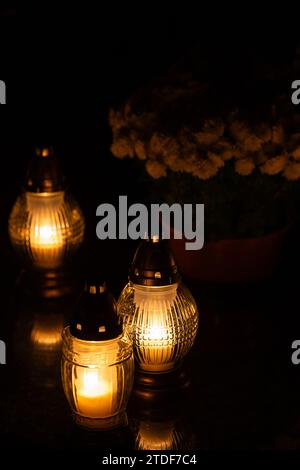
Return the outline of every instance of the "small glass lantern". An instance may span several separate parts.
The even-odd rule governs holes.
[[[126,406],[132,389],[134,374],[134,362],[132,344],[127,334],[122,332],[122,326],[116,314],[116,305],[112,295],[108,292],[105,284],[88,283],[78,305],[77,310],[69,326],[63,331],[62,381],[65,394],[79,424],[89,427],[100,429],[111,429],[119,426],[124,423]]]
[[[25,189],[16,201],[9,218],[9,235],[14,248],[24,260],[27,267],[36,272],[43,274],[52,272],[52,280],[64,265],[65,261],[71,258],[83,241],[85,224],[82,213],[77,203],[66,190],[65,182],[58,159],[51,148],[38,148],[34,157],[30,163],[27,176]]]
[[[118,302],[118,314],[123,319],[125,329],[132,337],[137,361],[141,369],[148,372],[159,373],[168,372],[177,367],[181,360],[188,352],[194,343],[198,327],[198,313],[196,304],[189,290],[182,285],[174,260],[165,241],[161,241],[156,237],[150,240],[143,240],[137,250],[130,271],[129,282],[123,290]]]

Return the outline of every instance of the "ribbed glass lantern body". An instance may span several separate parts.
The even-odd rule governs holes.
[[[104,420],[109,423],[115,417],[124,413],[132,389],[134,374],[134,360],[132,352],[132,344],[127,335],[123,334],[114,339],[105,341],[86,341],[77,339],[71,335],[68,327],[64,330],[63,335],[62,380],[64,391],[73,412],[80,416],[97,420]]]
[[[194,300],[188,289],[181,284],[173,284],[168,286],[152,287],[136,285],[129,281],[123,290],[118,302],[118,313],[122,318],[125,329],[132,338],[137,361],[142,369],[151,372],[166,372],[174,368],[181,359],[186,355],[193,345],[198,330],[198,311]]]
[[[49,193],[38,193],[24,192],[17,200],[12,210],[9,221],[9,233],[12,244],[18,253],[31,265],[38,269],[45,270],[49,270],[58,268],[62,265],[66,258],[71,256],[78,248],[83,241],[84,231],[84,219],[81,211],[78,205],[68,194],[63,191]]]

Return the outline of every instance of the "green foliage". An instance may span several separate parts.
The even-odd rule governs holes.
[[[248,176],[238,175],[233,169],[233,165],[230,161],[214,178],[204,181],[185,173],[169,171],[167,177],[154,180],[146,175],[144,170],[142,180],[148,202],[186,203],[203,203],[205,207],[205,230],[206,240],[212,240],[253,237],[258,237],[282,228],[291,222],[299,211],[300,199],[299,182],[286,181],[280,176],[272,176],[264,175],[257,171]]]

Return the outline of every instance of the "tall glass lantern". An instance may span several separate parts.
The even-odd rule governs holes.
[[[175,368],[189,351],[194,343],[198,327],[198,312],[196,304],[190,292],[181,282],[175,262],[166,242],[155,238],[148,240],[143,240],[137,250],[130,270],[129,281],[123,290],[118,302],[118,314],[123,320],[125,329],[131,337],[133,341],[136,359],[141,369],[154,373],[163,373],[168,372]]]

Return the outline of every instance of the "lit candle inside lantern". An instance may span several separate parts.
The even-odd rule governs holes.
[[[60,264],[60,261],[64,246],[63,241],[62,235],[58,232],[56,228],[49,225],[45,225],[43,226],[36,226],[32,229],[31,233],[30,242],[30,246],[32,251],[33,259],[40,265],[44,267],[55,267]]]
[[[120,352],[120,348],[130,348],[131,344],[120,335],[115,339],[103,341],[85,341],[69,336],[69,328],[64,331],[65,345],[67,340],[72,342],[73,354],[81,361],[81,365],[70,363],[64,359],[63,362],[63,381],[67,395],[71,403],[73,403],[77,414],[84,417],[96,419],[101,419],[110,418],[120,412],[120,405],[125,397],[128,390],[124,391],[124,397],[120,396],[120,391],[131,378],[133,373],[132,367],[133,363],[133,359],[130,349],[126,352],[126,363],[117,364]],[[66,384],[67,376],[71,379],[70,386],[70,390]],[[125,372],[124,367],[128,368],[128,377],[125,377]]]
[[[76,386],[77,390],[76,397],[78,413],[84,416],[92,418],[103,418],[111,416],[113,414],[113,403],[116,399],[117,383],[117,376],[113,377],[109,370],[105,369],[91,369],[85,368],[78,371],[77,384]]]
[[[37,266],[44,268],[54,268],[60,265],[63,258],[65,243],[67,236],[68,228],[67,219],[61,223],[59,215],[62,210],[64,201],[64,192],[38,195],[34,194],[27,194],[28,205],[33,214],[29,232],[29,242],[30,248],[34,262]]]
[[[62,243],[61,236],[60,238],[56,228],[49,225],[44,225],[42,226],[35,226],[32,235],[31,240],[31,246],[51,247],[59,245]]]
[[[137,351],[142,368],[151,371],[164,371],[173,367],[173,356],[175,344],[175,337],[170,336],[170,327],[171,323],[170,312],[170,307],[176,296],[177,284],[165,287],[142,287],[135,284],[135,303],[144,313],[142,325],[140,327],[138,341],[141,351]]]
[[[149,331],[149,338],[148,357],[149,363],[154,365],[148,367],[154,370],[161,370],[161,363],[168,363],[170,358],[172,355],[172,350],[171,346],[167,344],[168,338],[167,331],[163,328],[158,326],[152,326]]]

